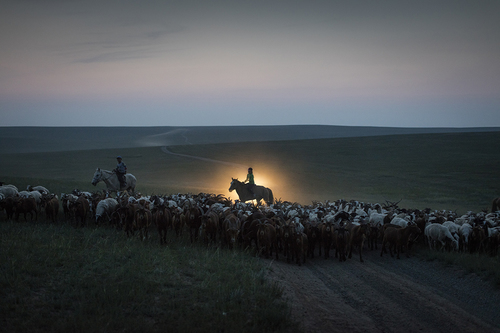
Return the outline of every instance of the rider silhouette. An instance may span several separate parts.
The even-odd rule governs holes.
[[[248,182],[247,187],[248,190],[252,193],[254,198],[256,197],[255,193],[254,192],[255,184],[254,180],[253,169],[250,167],[248,170],[247,178],[245,179],[244,183]]]
[[[116,173],[121,186],[121,187],[125,187],[126,186],[126,182],[125,175],[127,171],[127,168],[125,164],[122,160],[122,158],[121,156],[117,156],[117,159],[118,163],[114,173]]]

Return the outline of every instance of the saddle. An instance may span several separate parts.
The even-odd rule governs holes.
[[[254,193],[254,189],[255,189],[257,185],[255,184],[246,184],[246,189],[247,187],[248,191],[252,193],[254,198],[257,198],[257,196],[255,192]]]
[[[122,189],[126,188],[126,179],[125,174],[122,174],[116,173],[118,180],[120,184],[120,188]]]

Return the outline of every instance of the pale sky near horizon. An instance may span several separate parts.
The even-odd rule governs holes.
[[[408,127],[500,127],[500,1],[355,1],[231,1],[5,0],[0,11],[0,126],[205,126],[318,124],[331,125]]]

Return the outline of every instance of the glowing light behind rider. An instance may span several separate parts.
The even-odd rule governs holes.
[[[281,184],[283,183],[281,179],[282,175],[280,174],[271,167],[267,166],[258,166],[253,167],[256,186],[262,186],[270,188],[273,192],[275,199],[277,193],[283,192]],[[226,188],[226,189],[224,194],[226,198],[231,198],[232,201],[238,200],[238,196],[236,191],[230,192],[228,191],[229,185]],[[246,172],[245,175],[238,177],[238,180],[243,181],[246,177]],[[229,181],[231,180],[229,177]]]

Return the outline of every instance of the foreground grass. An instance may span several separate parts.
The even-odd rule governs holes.
[[[265,270],[258,260],[240,251],[233,251],[197,246],[171,239],[169,245],[161,247],[155,238],[142,242],[135,238],[128,239],[125,235],[112,229],[100,228],[96,229],[88,228],[77,229],[61,225],[2,222],[0,226],[0,310],[3,331],[106,332],[151,331],[180,332],[294,332],[295,323],[291,321],[289,308],[281,298],[282,292],[278,286],[267,281],[265,277]]]

